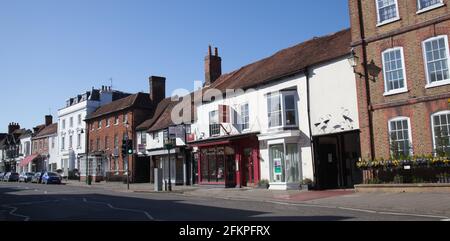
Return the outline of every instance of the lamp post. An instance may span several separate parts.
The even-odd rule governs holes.
[[[86,126],[86,131],[83,129],[81,129],[80,134],[82,134],[86,133],[85,138],[85,155],[86,169],[86,173],[85,177],[86,179],[86,183],[87,185],[91,185],[90,181],[89,180],[89,169],[88,160],[89,162],[88,153],[88,132],[87,130],[88,126]]]
[[[165,144],[164,142],[166,149],[167,147],[168,153],[168,170],[169,174],[168,177],[168,191],[170,192],[172,191],[171,178],[171,158],[170,151],[173,147],[174,145],[173,140],[175,140],[171,138],[170,133],[166,139],[165,140]]]

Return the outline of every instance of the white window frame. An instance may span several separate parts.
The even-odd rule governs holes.
[[[119,121],[119,116],[115,116],[114,119],[114,125],[119,125],[120,119]]]
[[[298,104],[298,96],[297,91],[282,91],[282,110],[283,112],[282,117],[283,127],[288,127],[288,128],[293,127],[297,127],[299,126],[299,122],[298,111],[299,113]],[[293,95],[294,99],[295,111],[295,118],[296,124],[294,125],[287,125],[286,123],[287,117],[286,119],[286,114],[285,97],[288,95]]]
[[[385,50],[381,53],[382,57],[383,73],[385,90],[384,95],[385,96],[393,95],[408,92],[407,81],[406,68],[404,54],[403,47],[393,47],[395,48],[390,48]],[[393,90],[388,91],[388,87],[386,71],[385,66],[385,54],[389,52],[400,50],[401,55],[402,67],[404,86],[405,87]]]
[[[299,100],[297,91],[293,90],[288,90],[290,91],[275,91],[267,94],[266,97],[266,116],[268,121],[267,125],[269,130],[283,128],[294,128],[299,127],[299,115],[298,102]],[[270,95],[278,95],[281,99],[281,122],[279,126],[274,126],[270,127],[269,124],[270,121],[269,118],[268,99]],[[286,116],[285,97],[288,95],[292,95],[294,96],[295,108],[295,116],[296,124],[294,125],[287,125],[286,122]]]
[[[421,5],[420,0],[417,0],[417,5],[418,9],[417,14],[418,14],[432,10],[440,7],[445,6],[445,3],[444,5],[443,0],[440,0],[440,3],[424,8],[421,7]]]
[[[447,110],[443,111],[437,112],[431,115],[431,125],[432,133],[433,147],[433,151],[437,150],[436,149],[436,143],[435,132],[435,128],[434,117],[437,116],[450,114],[450,110]],[[450,121],[449,119],[448,121]]]
[[[77,148],[80,149],[81,147],[81,135],[79,132],[77,135]]]
[[[73,148],[73,137],[71,134],[69,137],[69,150],[72,150]]]
[[[110,126],[110,118],[106,118],[106,127],[109,128]]]
[[[61,141],[61,150],[65,150],[65,136],[62,136]]]
[[[411,127],[411,122],[409,117],[401,116],[393,118],[389,120],[388,121],[388,133],[389,147],[390,145],[392,140],[391,139],[391,133],[392,131],[391,126],[391,122],[394,122],[406,120],[408,125],[408,131],[410,146],[410,155],[412,156],[414,153],[413,143],[413,139]],[[390,147],[389,150],[391,153]]]
[[[425,73],[427,82],[425,88],[431,88],[450,84],[450,57],[448,40],[448,36],[446,35],[440,35],[435,37],[429,38],[427,39],[422,42],[422,51],[425,69]],[[432,41],[437,40],[442,38],[444,38],[445,45],[446,47],[447,63],[449,71],[449,77],[447,80],[443,80],[432,83],[430,83],[430,80],[428,66],[428,62],[426,54],[426,43]]]
[[[241,120],[239,120],[243,123],[241,123],[242,127],[246,124],[248,124],[248,128],[242,128],[242,131],[246,131],[250,130],[250,107],[248,102],[245,103],[244,103],[240,106],[240,110]],[[241,109],[245,106],[247,106],[247,111],[248,123],[245,123],[245,120],[243,114],[243,109]]]
[[[378,27],[400,20],[400,14],[399,9],[398,0],[394,0],[396,5],[396,7],[397,17],[381,22],[380,19],[379,5],[378,0],[375,0],[376,5],[377,21],[377,27]]]

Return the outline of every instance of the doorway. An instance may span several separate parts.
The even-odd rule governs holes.
[[[359,134],[358,130],[353,132],[350,132],[324,136],[316,137],[314,139],[315,153],[315,171],[316,187],[319,189],[328,189],[353,188],[354,185],[362,183],[362,171],[357,168],[356,164],[360,157],[360,145]]]
[[[234,159],[234,155],[227,155],[225,156],[226,160],[226,177],[225,184],[226,188],[235,188],[237,184],[236,181],[236,163]]]
[[[243,152],[243,162],[242,167],[243,165],[242,176],[242,180],[241,182],[243,186],[250,186],[255,184],[255,173],[253,160],[252,153],[253,149],[251,148],[245,148]]]

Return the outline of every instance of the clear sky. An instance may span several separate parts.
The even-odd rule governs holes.
[[[153,74],[167,77],[167,96],[175,89],[182,88],[193,90],[193,80],[204,80],[204,57],[209,43],[218,47],[223,63],[223,73],[228,72],[311,38],[335,32],[349,27],[348,0],[128,0],[0,0],[0,132],[6,132],[8,122],[16,122],[29,129],[44,122],[44,115],[51,113],[56,121],[56,111],[64,106],[66,99],[91,89],[110,84],[109,78],[113,78],[113,88],[133,93],[140,91],[148,92],[148,77]]]

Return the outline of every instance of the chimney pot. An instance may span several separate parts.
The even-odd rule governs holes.
[[[216,46],[215,51],[215,56],[218,56],[218,48]]]

